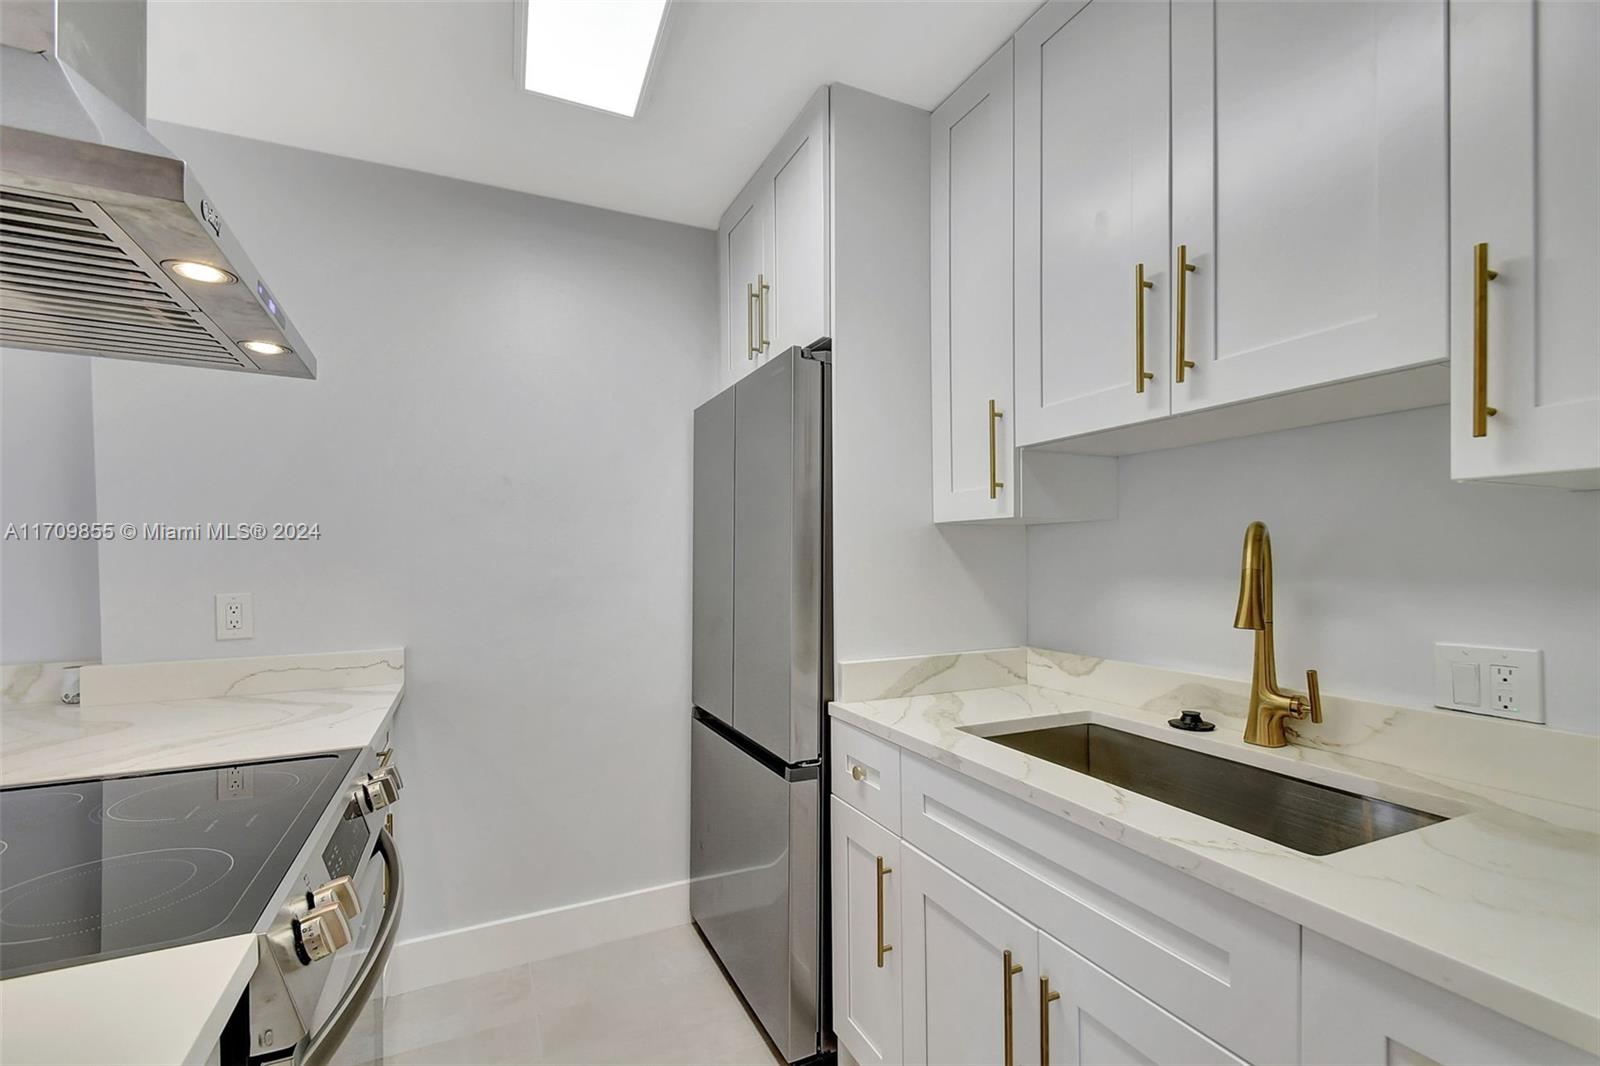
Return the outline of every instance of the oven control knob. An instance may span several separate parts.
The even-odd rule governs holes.
[[[295,944],[298,954],[307,965],[329,956],[348,945],[351,939],[350,929],[337,901],[315,906],[294,923]]]
[[[361,906],[352,878],[347,875],[337,878],[323,885],[313,893],[314,906],[321,906],[334,903],[346,920],[353,919],[360,914]]]
[[[375,812],[395,803],[403,783],[395,767],[388,767],[371,774],[361,785],[358,790],[363,809],[369,812]]]

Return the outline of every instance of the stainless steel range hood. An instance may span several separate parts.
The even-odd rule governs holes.
[[[50,0],[0,0],[0,343],[5,346],[304,378],[317,376],[313,355],[185,163],[165,148],[126,107],[143,113],[143,11],[126,0],[58,4]],[[139,15],[137,34],[101,16],[109,14],[125,23],[130,9]],[[83,46],[82,33],[97,36]]]

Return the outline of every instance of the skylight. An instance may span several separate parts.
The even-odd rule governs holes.
[[[525,25],[522,78],[524,89],[630,118],[636,113],[665,12],[667,0],[522,0]]]

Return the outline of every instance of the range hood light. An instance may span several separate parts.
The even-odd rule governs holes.
[[[248,340],[241,343],[241,347],[254,354],[265,356],[275,356],[287,354],[293,349],[274,342],[259,340]]]
[[[174,273],[190,281],[207,284],[229,284],[237,282],[238,278],[230,272],[206,263],[187,260],[167,260],[162,264]]]

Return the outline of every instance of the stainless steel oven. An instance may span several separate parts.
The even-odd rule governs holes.
[[[215,1064],[328,1063],[378,985],[396,934],[405,887],[399,856],[387,827],[402,781],[386,755],[366,747],[236,763],[6,787],[0,805],[0,980],[227,937],[256,935],[257,967],[210,1057]]]
[[[258,968],[219,1048],[222,1062],[240,1062],[327,1066],[335,1057],[379,988],[385,964],[395,942],[404,894],[404,875],[391,832],[390,810],[401,789],[401,779],[388,754],[366,749],[357,756],[344,786],[338,790],[304,846],[293,872],[284,880],[276,910],[262,920]]]

